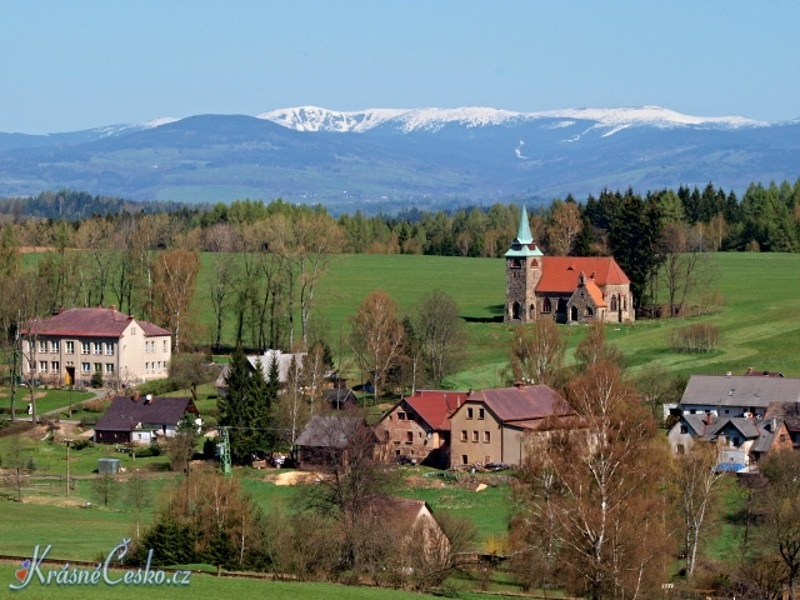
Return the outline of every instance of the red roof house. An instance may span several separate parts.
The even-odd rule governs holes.
[[[381,445],[381,454],[384,459],[446,468],[449,464],[450,432],[451,428],[450,417],[466,399],[468,392],[436,390],[418,390],[413,394],[402,399],[378,421],[374,427],[378,441]]]

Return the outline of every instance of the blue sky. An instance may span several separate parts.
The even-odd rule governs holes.
[[[226,3],[201,0],[80,1],[0,0],[0,131],[34,133],[68,131],[113,124],[208,113],[255,114],[287,106],[314,105],[336,110],[479,106],[529,112],[567,108],[660,105],[689,115],[710,116],[738,115],[769,121],[800,118],[800,3],[795,0],[583,0],[493,0],[237,1]]]

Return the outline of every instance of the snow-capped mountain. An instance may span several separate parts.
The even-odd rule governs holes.
[[[725,117],[701,117],[685,115],[659,106],[647,106],[635,108],[605,109],[586,108],[523,113],[483,107],[408,109],[369,109],[360,111],[344,112],[309,106],[280,109],[259,114],[257,118],[268,120],[297,131],[312,132],[362,133],[383,125],[394,125],[403,132],[423,131],[434,132],[450,124],[455,124],[470,128],[502,125],[513,126],[526,122],[555,119],[563,121],[554,125],[555,127],[572,125],[575,121],[594,122],[595,127],[615,132],[628,127],[643,126],[666,128],[689,126],[715,128],[764,127],[766,123],[737,116]]]
[[[346,113],[306,106],[268,111],[255,117],[239,115],[206,115],[103,127],[77,132],[38,136],[0,133],[0,197],[35,194],[42,191],[65,188],[135,199],[216,202],[248,197],[325,204],[333,212],[360,210],[392,212],[403,207],[450,208],[460,205],[525,200],[530,205],[570,194],[580,199],[606,188],[648,191],[683,185],[702,187],[709,183],[741,193],[752,182],[793,181],[800,175],[800,122],[764,123],[741,117],[696,117],[654,106],[614,109],[587,108],[525,113],[481,107],[410,109],[373,109]]]

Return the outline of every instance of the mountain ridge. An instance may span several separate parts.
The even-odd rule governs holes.
[[[481,107],[450,109],[381,109],[341,112],[314,107],[280,109],[257,115],[199,115],[41,136],[0,133],[0,197],[25,196],[65,188],[132,199],[186,202],[225,202],[243,198],[323,204],[334,213],[361,209],[367,212],[394,211],[412,207],[436,209],[523,199],[534,205],[571,194],[577,198],[607,189],[633,188],[642,192],[683,185],[703,187],[708,183],[740,193],[752,182],[795,180],[800,174],[800,121],[766,123],[742,117],[695,117],[653,106],[623,109],[578,109],[525,113]]]

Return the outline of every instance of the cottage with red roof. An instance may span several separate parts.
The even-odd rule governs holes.
[[[527,385],[519,384],[512,387],[491,389],[471,392],[457,410],[450,416],[451,432],[451,467],[497,463],[518,465],[524,458],[530,436],[568,425],[574,426],[575,413],[564,399],[553,389],[545,385]]]
[[[114,388],[167,377],[171,354],[171,332],[146,321],[139,320],[112,307],[72,308],[45,319],[33,319],[22,332],[23,366],[23,378],[34,379],[53,385],[67,385],[88,386],[94,373],[101,373],[104,385]]]
[[[526,210],[523,206],[518,233],[506,255],[506,303],[504,321],[526,323],[541,317],[550,317],[561,323],[583,323],[599,320],[606,322],[634,322],[635,316],[629,279],[612,257],[575,257],[545,256],[533,240]]]
[[[382,458],[386,460],[407,461],[430,466],[445,468],[449,466],[450,436],[451,428],[450,417],[466,399],[467,392],[431,390],[417,390],[410,396],[403,398],[376,423],[374,429],[379,443]]]

